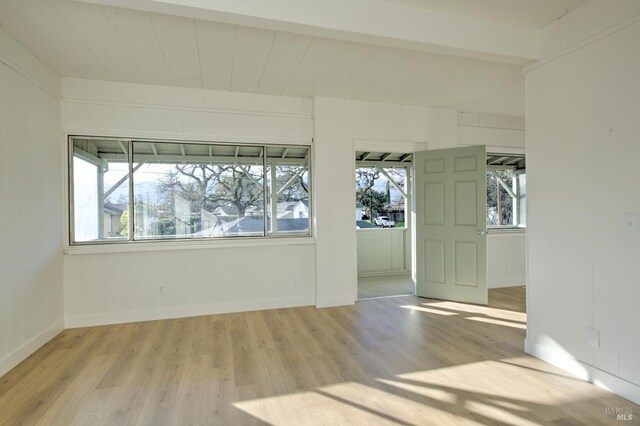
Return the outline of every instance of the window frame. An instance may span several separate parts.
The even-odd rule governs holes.
[[[66,166],[67,218],[66,246],[70,248],[110,246],[161,246],[167,244],[191,244],[195,247],[214,244],[218,242],[226,242],[220,246],[232,246],[243,241],[252,241],[301,240],[314,238],[313,222],[313,181],[312,160],[313,150],[311,144],[299,143],[288,144],[274,143],[238,142],[152,138],[138,137],[103,136],[76,134],[67,134],[66,139]],[[135,142],[159,144],[163,143],[172,144],[247,147],[262,148],[263,186],[264,220],[263,235],[235,235],[219,237],[209,237],[185,238],[187,237],[135,239],[135,214],[131,214],[135,210],[134,187],[134,151],[133,147]],[[74,140],[105,140],[129,144],[127,148],[128,209],[129,213],[128,230],[128,238],[124,239],[80,241],[75,241],[74,169]],[[267,187],[267,171],[269,167],[268,150],[275,148],[295,148],[306,149],[308,154],[305,159],[308,176],[308,228],[306,232],[271,233],[268,213],[265,209],[270,202],[270,194]]]
[[[487,232],[490,233],[522,233],[526,232],[527,225],[519,225],[522,212],[518,205],[519,187],[519,183],[515,185],[515,192],[516,198],[512,197],[513,201],[517,205],[515,213],[516,213],[515,217],[516,225],[492,225],[486,224]],[[518,180],[520,175],[526,175],[526,168],[519,169],[508,166],[491,166],[487,165],[487,175],[490,173],[495,175],[495,171],[500,170],[510,170],[514,172],[514,174],[518,175]],[[487,157],[504,155],[500,153],[492,153],[488,152]],[[515,154],[503,154],[506,156],[511,156]],[[488,205],[487,203],[487,214],[488,212]]]

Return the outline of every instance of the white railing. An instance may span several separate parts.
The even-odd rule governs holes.
[[[359,229],[356,231],[357,237],[357,260],[358,266],[357,270],[359,275],[395,273],[409,272],[411,268],[409,237],[408,228],[373,228],[371,229]]]

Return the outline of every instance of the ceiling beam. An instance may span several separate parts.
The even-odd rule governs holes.
[[[118,141],[118,143],[120,147],[124,154],[128,154],[127,148],[126,150],[124,143],[122,142],[124,141]]]
[[[161,154],[156,156],[152,153],[147,154],[135,154],[134,162],[144,162],[149,164],[204,164],[236,165],[259,166],[263,164],[262,154],[258,157],[240,157],[236,158],[231,156],[215,156],[189,155],[183,156],[180,154]],[[285,159],[277,158],[268,158],[268,164],[287,165],[298,165],[303,166],[307,164],[307,160],[305,159],[291,157]],[[102,153],[98,155],[100,160],[116,163],[126,163],[127,160],[122,158],[122,154]]]
[[[473,18],[437,12],[430,10],[374,0],[242,0],[121,0],[80,0],[87,3],[126,8],[224,23],[352,41],[406,49],[445,54],[523,65],[538,58],[537,30]]]
[[[393,179],[382,167],[377,167],[376,165],[376,169],[380,171],[389,182],[391,184],[398,190],[405,199],[408,199],[408,195]]]
[[[500,157],[496,156],[497,157],[492,157],[487,163],[487,165],[492,165],[501,164],[503,160],[504,160],[510,157],[503,157],[505,156]]]

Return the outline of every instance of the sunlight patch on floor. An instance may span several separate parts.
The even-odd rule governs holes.
[[[498,319],[502,319],[515,321],[526,322],[526,313],[494,308],[486,306],[475,305],[444,301],[423,302],[421,305],[430,309],[442,310],[448,312],[472,314],[479,314],[484,315]]]
[[[317,424],[351,423],[358,424],[414,424],[416,418],[427,419],[438,419],[438,423],[473,424],[502,423],[528,426],[541,424],[545,421],[561,417],[565,406],[581,406],[585,402],[577,398],[575,393],[568,397],[567,387],[592,386],[568,377],[563,377],[554,372],[531,367],[532,361],[529,357],[516,357],[503,360],[490,360],[436,369],[400,374],[390,378],[375,378],[369,383],[348,382],[312,389],[303,392],[233,403],[235,407],[260,420],[274,425],[288,424],[287,418],[304,419],[304,423]],[[548,380],[550,375],[561,386],[551,386]],[[539,417],[539,412],[546,412],[549,419]]]
[[[524,329],[526,329],[526,324],[506,321],[499,320],[490,318],[480,317],[465,317],[469,320],[481,322],[510,327]]]
[[[287,412],[291,418],[304,419],[300,424],[341,424],[347,421],[353,424],[414,424],[417,415],[420,419],[436,415],[440,418],[447,414],[446,410],[426,404],[422,404],[377,388],[353,382],[347,382],[304,392],[260,399],[237,402],[232,404],[237,408],[264,422],[275,425],[290,424],[287,420]]]
[[[411,305],[404,305],[399,307],[401,307],[401,308],[430,313],[446,316],[453,316],[458,315],[457,313],[439,310],[427,308],[419,306]]]

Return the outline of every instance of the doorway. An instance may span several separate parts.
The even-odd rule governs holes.
[[[380,297],[386,297],[411,294],[415,294],[415,287],[411,272],[411,185],[412,153],[375,152],[369,151],[356,151],[355,183],[356,187],[356,224],[358,275],[358,300]]]

